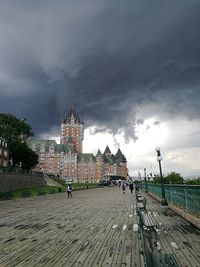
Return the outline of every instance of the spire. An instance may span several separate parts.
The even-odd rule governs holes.
[[[105,150],[103,154],[106,156],[110,156],[111,154],[111,152],[108,146],[109,145],[107,145]]]
[[[96,157],[101,157],[102,155],[100,149],[98,149],[98,151],[96,155]]]
[[[83,121],[80,117],[76,112],[73,106],[74,105],[71,105],[69,110],[66,116],[65,121],[66,122],[70,123],[72,118],[73,118],[74,122],[77,123],[83,124]]]
[[[125,157],[122,153],[119,147],[116,154],[116,156],[117,160],[121,162],[127,162]]]
[[[116,154],[116,157],[120,158],[120,157],[124,155],[122,153],[119,147]]]

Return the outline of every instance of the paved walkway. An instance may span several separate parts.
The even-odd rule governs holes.
[[[124,194],[116,188],[100,188],[73,192],[73,199],[68,199],[66,193],[54,194],[30,198],[19,199],[0,202],[0,267],[23,266],[83,266],[87,267],[92,266],[144,266],[143,256],[139,253],[144,249],[143,239],[138,228],[138,217],[136,211],[135,194],[131,194],[129,190]],[[173,212],[168,210],[162,210],[156,201],[148,196],[147,208],[153,215],[158,225],[158,231],[159,243],[152,243],[158,253],[162,251],[169,254],[173,254],[180,266],[190,266],[195,267],[200,266],[200,231],[197,230],[184,220]]]

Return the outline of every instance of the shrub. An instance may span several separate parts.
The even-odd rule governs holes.
[[[38,191],[37,195],[40,196],[46,194],[48,192],[42,191]]]
[[[12,193],[10,192],[0,192],[0,199],[5,200],[13,198],[12,197]]]
[[[31,191],[29,190],[23,190],[21,193],[21,197],[27,197],[31,196]]]

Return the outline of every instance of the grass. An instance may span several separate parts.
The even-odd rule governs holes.
[[[72,183],[71,186],[72,184],[72,189],[73,191],[78,190],[89,189],[93,188],[97,188],[99,184],[95,183]],[[67,185],[66,186],[67,188]]]
[[[67,187],[67,184],[65,184],[65,187],[61,186],[44,186],[27,188],[19,189],[14,191],[8,192],[0,192],[0,200],[6,200],[19,197],[24,198],[34,196],[41,196],[47,194],[51,194],[65,192]],[[98,183],[72,183],[72,190],[74,191],[78,190],[82,190],[96,188],[100,186]]]
[[[46,194],[50,194],[64,192],[65,190],[65,188],[58,186],[41,186],[39,187],[35,187],[19,189],[14,191],[8,192],[0,192],[0,200],[5,200],[20,197],[24,197],[38,196]]]

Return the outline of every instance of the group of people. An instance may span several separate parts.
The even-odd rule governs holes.
[[[118,188],[122,187],[122,191],[124,195],[125,194],[126,188],[127,187],[129,186],[129,188],[131,192],[132,195],[134,187],[133,182],[130,182],[129,184],[125,182],[121,183],[123,182],[120,180],[118,182]],[[71,197],[72,199],[72,188],[71,184],[68,184],[66,192],[67,192],[68,196],[69,199]],[[136,191],[138,190],[138,186],[136,183]]]
[[[122,183],[120,179],[118,182],[118,185],[119,189],[122,185],[122,190],[123,194],[125,194],[126,188],[127,187],[129,186],[129,188],[132,194],[133,192],[134,186],[132,182],[128,183],[130,184],[124,182]]]

